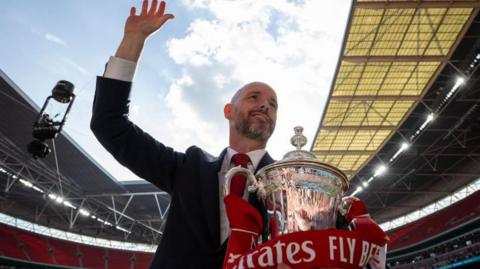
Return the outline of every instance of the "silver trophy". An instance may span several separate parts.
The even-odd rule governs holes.
[[[235,167],[229,170],[226,175],[226,182],[224,186],[224,193],[229,194],[231,178],[238,173],[245,175],[247,179],[248,192],[255,192],[263,202],[269,215],[275,218],[280,235],[299,231],[316,230],[335,228],[337,209],[344,195],[348,189],[348,181],[346,175],[335,167],[317,161],[315,155],[301,149],[308,141],[302,133],[303,127],[294,127],[295,134],[291,139],[291,144],[297,148],[285,154],[283,159],[260,169],[255,176],[250,170],[239,167]]]

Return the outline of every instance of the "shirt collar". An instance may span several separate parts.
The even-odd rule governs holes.
[[[253,166],[255,169],[257,168],[260,161],[263,157],[265,155],[266,151],[265,149],[259,149],[257,150],[251,151],[246,153],[249,157],[252,162]],[[234,154],[239,153],[233,149],[229,147],[228,146],[227,151],[225,158],[225,159],[229,165],[231,160],[231,159]]]

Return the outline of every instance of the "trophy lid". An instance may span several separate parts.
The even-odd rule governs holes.
[[[293,128],[295,133],[290,140],[291,143],[296,149],[285,154],[282,161],[304,160],[316,160],[316,156],[313,153],[300,149],[307,144],[307,139],[303,134],[303,127],[299,126],[297,126]]]

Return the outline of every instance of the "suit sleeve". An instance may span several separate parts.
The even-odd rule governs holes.
[[[174,177],[176,172],[184,164],[185,154],[177,152],[157,141],[134,124],[128,118],[129,98],[131,86],[131,82],[123,81],[101,77],[97,77],[97,84],[90,127],[96,137],[99,141],[114,157],[118,161],[140,177],[145,179],[166,192],[171,193],[174,187]]]

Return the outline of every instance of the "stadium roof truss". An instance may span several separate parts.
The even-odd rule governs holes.
[[[14,210],[13,205],[17,202],[25,200],[33,201],[38,206],[35,211],[35,215],[27,217],[36,222],[40,222],[46,216],[51,219],[52,214],[63,220],[63,224],[71,230],[81,229],[85,230],[100,227],[104,229],[109,226],[124,234],[124,240],[128,239],[132,232],[140,233],[140,229],[150,231],[151,243],[155,243],[162,233],[165,218],[170,206],[170,202],[159,201],[159,196],[163,201],[167,194],[161,191],[120,193],[85,194],[75,182],[47,166],[42,165],[42,162],[34,161],[21,152],[4,136],[0,136],[0,175],[5,181],[0,184],[4,195],[8,194],[16,199],[10,199],[10,207]],[[138,205],[134,206],[133,211],[130,207],[135,197],[136,204],[141,204],[153,199],[158,211],[158,218],[149,217],[141,220]],[[78,222],[82,223],[81,227],[74,227]],[[88,225],[84,218],[92,220]],[[9,208],[3,208],[5,212],[9,212]]]
[[[444,66],[451,64],[448,60],[474,18],[480,5],[478,1],[358,1],[353,2],[352,8],[336,73],[331,89],[328,103],[324,111],[320,125],[311,148],[319,160],[337,167],[342,170],[351,178],[365,165],[370,161],[397,129],[421,100],[430,86]]]
[[[33,139],[31,135],[33,123],[39,110],[14,82],[0,70],[0,212],[38,224],[80,234],[111,239],[154,244],[160,239],[170,204],[169,195],[150,184],[139,183],[123,184],[115,182],[108,173],[102,170],[66,133],[62,133],[48,143],[53,152],[43,159],[33,159],[26,151],[26,145]]]

